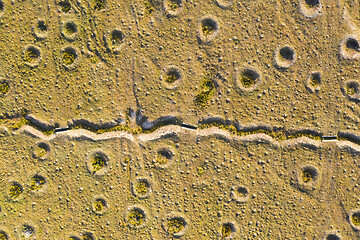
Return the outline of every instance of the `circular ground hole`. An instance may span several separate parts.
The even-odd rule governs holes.
[[[91,163],[93,169],[93,173],[95,173],[102,169],[108,165],[108,159],[106,155],[104,153],[100,152],[97,152],[92,156]]]
[[[41,55],[40,50],[40,49],[34,46],[28,46],[25,50],[24,54],[24,58],[27,63],[33,64],[39,61],[40,55]]]
[[[13,199],[15,199],[19,197],[23,192],[23,188],[20,183],[16,182],[12,182],[10,183],[9,192],[9,197]]]
[[[110,34],[110,41],[111,45],[116,46],[116,45],[120,45],[123,41],[124,37],[124,33],[123,35],[122,31],[118,30],[114,29],[116,30],[112,30]]]
[[[6,232],[2,230],[0,230],[0,240],[8,240],[8,236]]]
[[[32,226],[28,225],[23,225],[20,233],[21,239],[34,239],[35,235],[35,230]]]
[[[166,72],[165,81],[166,82],[171,84],[174,83],[181,78],[181,75],[178,69],[174,68],[171,68]]]
[[[237,188],[237,194],[242,197],[247,197],[249,193],[248,189],[246,187],[240,186]]]
[[[187,223],[183,217],[173,217],[167,221],[167,232],[172,235],[175,235],[179,233],[184,230],[185,226],[186,228]]]
[[[156,163],[157,162],[159,164],[165,164],[172,160],[172,159],[174,155],[174,154],[170,149],[164,148],[162,148],[157,151]]]
[[[182,6],[182,0],[168,0],[168,4],[167,5],[169,10],[174,11],[175,11]]]
[[[314,87],[318,87],[321,83],[321,74],[318,72],[314,72],[316,73],[312,73],[311,72],[309,81],[311,86]]]
[[[336,234],[332,233],[331,233],[326,236],[326,240],[341,240],[341,237]]]
[[[235,233],[236,229],[234,224],[232,223],[224,223],[223,225],[222,223],[221,232],[221,236],[224,238],[230,237],[231,236]]]
[[[93,208],[96,213],[103,213],[106,209],[107,207],[107,203],[105,199],[101,198],[97,198],[93,203]]]
[[[352,224],[356,225],[354,226],[359,226],[360,228],[360,211],[357,211],[353,212],[351,216],[351,220]]]
[[[94,9],[96,10],[100,10],[105,9],[106,5],[106,1],[104,0],[94,0]]]
[[[62,11],[66,13],[70,11],[71,9],[71,5],[69,1],[70,0],[62,0],[64,1],[60,1],[59,4],[60,7]]]
[[[73,33],[77,33],[78,29],[77,31],[77,27],[76,23],[72,22],[73,21],[68,21],[67,23],[66,21],[64,28],[66,33],[70,35],[75,34]]]
[[[352,96],[359,93],[359,85],[358,83],[354,81],[350,81],[345,84],[345,92],[347,95]]]
[[[138,207],[134,207],[128,212],[127,219],[128,222],[131,227],[138,227],[144,224],[145,223],[146,215],[144,210]]]
[[[316,168],[312,166],[307,166],[303,168],[301,174],[301,180],[305,183],[310,183],[316,181],[319,173],[317,168]]]
[[[38,142],[40,143],[37,143],[35,147],[33,152],[33,156],[34,158],[38,158],[42,159],[46,157],[46,156],[50,151],[50,145],[48,143],[42,142]]]
[[[63,63],[68,66],[73,64],[77,58],[77,54],[75,49],[71,47],[67,47],[63,50],[62,57]]]
[[[320,4],[320,0],[305,0],[305,3],[310,7],[315,7],[319,5]]]
[[[47,31],[47,27],[45,23],[45,20],[38,20],[36,26],[37,29],[41,32],[45,32]]]
[[[69,240],[80,240],[80,238],[75,236],[71,236],[70,235]]]
[[[4,80],[1,80],[0,83],[0,96],[3,96],[4,95],[9,91],[10,87],[8,83]]]
[[[46,181],[44,177],[39,175],[34,175],[31,179],[31,181],[30,186],[32,190],[37,191],[38,191],[43,188],[46,182]]]
[[[260,79],[260,75],[257,71],[250,69],[245,69],[241,74],[241,76],[240,80],[241,84],[244,88],[250,88],[254,86],[259,80]]]
[[[210,18],[206,18],[201,21],[202,33],[206,36],[210,35],[215,32],[218,28],[218,25],[216,21]]]
[[[282,48],[281,48],[279,52],[281,57],[286,60],[291,61],[293,61],[294,60],[295,52],[293,49],[287,46]]]
[[[348,48],[350,50],[360,51],[359,47],[359,43],[358,40],[354,39],[356,38],[351,38],[351,37],[347,39],[345,44],[346,48]]]
[[[151,187],[151,185],[148,179],[144,178],[139,178],[135,180],[132,187],[133,187],[133,193],[134,195],[139,197],[142,198],[148,197],[152,190]]]
[[[94,240],[95,238],[92,233],[84,233],[82,236],[82,240]]]

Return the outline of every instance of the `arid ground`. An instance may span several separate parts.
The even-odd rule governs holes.
[[[185,239],[292,239],[351,240],[360,238],[360,77],[360,3],[356,0],[79,0],[0,0],[0,240],[17,239],[83,240],[88,239],[142,240]]]

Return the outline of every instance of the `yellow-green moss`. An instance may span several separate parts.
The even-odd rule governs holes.
[[[65,1],[60,1],[59,4],[60,8],[61,6],[62,11],[66,13],[70,11],[71,7],[71,5],[68,0],[63,0]]]
[[[223,224],[221,231],[222,237],[224,238],[229,237],[232,233],[232,229],[230,225],[228,224]]]
[[[205,78],[202,83],[200,87],[200,93],[199,93],[196,95],[194,100],[196,105],[200,106],[201,107],[205,107],[208,103],[209,99],[210,100],[214,93],[215,88],[215,84],[214,83],[211,79]]]
[[[153,1],[154,0],[145,0],[144,3],[145,8],[145,12],[146,14],[150,14],[154,12],[155,11],[155,7]]]
[[[241,76],[241,83],[244,87],[248,87],[247,88],[252,86],[254,85],[256,80],[251,74],[243,73]]]
[[[145,217],[143,212],[137,209],[132,209],[134,210],[131,210],[128,216],[128,221],[132,226],[136,227],[142,225],[144,221]]]
[[[45,156],[47,152],[44,148],[38,147],[37,147],[34,152],[34,155],[37,157],[41,157]]]
[[[95,211],[99,212],[103,211],[104,207],[105,209],[105,204],[103,200],[102,199],[99,199],[95,200],[93,205],[95,210]]]
[[[197,170],[198,175],[201,176],[204,172],[205,174],[205,171],[202,167],[198,167]]]
[[[7,240],[8,238],[6,233],[2,231],[0,233],[0,240]]]
[[[214,26],[213,26],[209,24],[204,24],[203,22],[202,27],[202,31],[204,35],[208,35],[212,34],[215,30]]]
[[[69,65],[73,64],[75,60],[75,54],[69,51],[65,51],[63,54],[63,60],[64,64]]]
[[[35,175],[37,176],[32,177],[30,186],[32,190],[36,190],[37,191],[39,190],[44,186],[45,182],[45,178],[41,176]],[[45,152],[46,154],[46,151]]]
[[[352,223],[357,226],[360,226],[360,213],[358,212],[356,213],[354,213],[351,218]]]
[[[121,32],[119,32],[115,31],[111,33],[111,44],[113,45],[117,45],[122,43],[123,39],[122,34],[121,36]]]
[[[92,240],[95,238],[91,237],[93,236],[87,233],[85,234],[84,234],[82,239],[85,240]]]
[[[94,0],[94,9],[96,10],[100,10],[104,9],[106,5],[105,0]]]
[[[306,170],[303,170],[302,174],[302,178],[303,182],[307,183],[311,181],[312,180],[312,176],[311,172],[305,169]]]
[[[9,90],[10,86],[9,85],[6,81],[1,81],[0,84],[0,96],[6,94]]]
[[[173,11],[174,11],[178,8],[180,7],[180,1],[178,0],[169,0],[169,2],[168,7]]]
[[[65,32],[69,34],[72,34],[76,32],[77,30],[76,24],[72,22],[67,22],[65,25]]]
[[[25,52],[24,57],[25,61],[29,63],[33,63],[37,61],[39,56],[39,54],[37,53],[35,48],[29,47]]]
[[[11,126],[12,130],[16,130],[20,128],[20,127],[24,125],[29,124],[29,123],[28,119],[27,121],[24,117],[20,119],[21,120],[15,123]]]
[[[106,162],[104,158],[105,157],[103,157],[99,155],[95,155],[92,160],[92,164],[93,170],[94,173],[98,171],[103,168],[106,164]]]
[[[169,83],[173,83],[177,80],[179,79],[179,73],[178,75],[175,71],[171,71],[166,75],[165,80],[165,81]]]
[[[356,86],[353,84],[349,84],[345,87],[346,93],[346,94],[350,95],[350,96],[355,94],[356,92]]]
[[[18,184],[17,183],[13,183],[10,187],[9,192],[9,196],[13,199],[14,199],[18,198],[23,191],[22,187]]]
[[[139,193],[141,195],[146,195],[148,192],[149,185],[147,181],[141,180],[139,180],[136,184],[136,188],[135,188],[137,193]]]
[[[167,224],[168,228],[168,232],[169,234],[173,234],[178,233],[184,229],[185,225],[184,221],[180,220],[182,219],[175,218],[174,219],[170,219]]]

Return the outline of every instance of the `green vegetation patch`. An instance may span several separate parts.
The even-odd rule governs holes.
[[[215,85],[213,81],[211,79],[205,78],[207,79],[204,79],[200,87],[200,93],[199,93],[196,95],[194,100],[196,105],[200,106],[201,107],[205,107],[208,103],[208,102],[214,94],[215,89]]]
[[[357,86],[356,82],[349,82],[345,85],[345,89],[346,95],[347,93],[350,97],[351,96],[359,92],[358,85]]]
[[[73,22],[67,22],[65,25],[65,29],[66,33],[71,34],[73,34],[77,32],[77,27],[75,23]]]
[[[256,83],[259,78],[259,74],[255,71],[250,69],[246,69],[246,70],[242,72],[240,81],[241,81],[242,86],[244,86],[246,88],[252,87],[252,86],[256,84]]]
[[[0,240],[8,240],[8,236],[7,235],[4,231],[0,231]]]
[[[70,48],[66,48],[64,52],[63,53],[63,61],[65,65],[70,65],[74,63],[76,58],[76,53],[74,49]]]
[[[170,69],[166,74],[165,81],[168,83],[174,83],[175,81],[179,80],[181,76],[179,72],[175,69]]]
[[[104,210],[106,206],[106,203],[104,199],[96,199],[93,204],[93,206],[96,212],[100,212]]]
[[[225,223],[224,225],[223,223],[221,230],[221,234],[223,238],[229,237],[233,232],[233,226],[229,223]]]
[[[131,225],[135,227],[139,226],[143,224],[145,220],[145,212],[140,209],[136,208],[131,210],[128,216],[128,221]]]
[[[90,233],[85,233],[82,238],[84,240],[93,240],[94,238],[92,234]]]
[[[168,233],[171,234],[179,233],[181,231],[185,228],[186,222],[181,218],[176,217],[169,220],[167,224],[168,229]]]
[[[9,194],[10,198],[15,199],[17,198],[22,194],[23,190],[22,186],[18,183],[17,182],[13,182],[10,187],[9,190]]]
[[[135,188],[137,193],[141,195],[146,195],[148,193],[149,189],[149,185],[148,181],[145,180],[145,179],[141,179],[136,183],[136,187]]]
[[[8,92],[10,87],[8,83],[5,81],[0,81],[0,96],[4,95]]]
[[[28,47],[25,51],[24,56],[25,61],[29,63],[33,63],[37,61],[40,56],[40,52],[39,49],[36,48],[32,46]]]
[[[313,167],[309,166],[302,168],[302,170],[301,177],[303,182],[305,183],[309,183],[310,182],[315,181],[318,174],[317,169]]]
[[[360,226],[360,212],[356,212],[352,214],[351,219],[352,223],[356,226]]]
[[[122,32],[118,30],[115,30],[111,32],[110,37],[110,41],[112,45],[118,45],[122,43],[124,38],[124,36]]]
[[[45,182],[45,178],[39,175],[36,175],[32,177],[30,186],[32,190],[38,191],[39,190],[44,186],[46,181]]]
[[[101,10],[105,8],[106,6],[106,1],[104,0],[95,0],[94,3],[94,9],[97,10]]]
[[[217,31],[217,24],[214,20],[210,19],[204,19],[203,21],[202,19],[201,30],[202,28],[202,33],[205,35],[211,35],[216,29]]]
[[[155,0],[146,0],[144,1],[145,13],[148,15],[152,14],[155,10],[155,5],[156,5],[154,1]]]
[[[160,164],[165,164],[169,162],[169,160],[171,160],[173,156],[173,153],[168,149],[161,149],[157,151],[157,153],[156,162]]]
[[[320,73],[312,73],[310,77],[310,85],[314,87],[318,87],[319,86],[321,82],[321,78]]]
[[[181,7],[181,0],[169,0],[169,2],[168,7],[173,11],[174,11],[180,7]]]
[[[42,32],[46,32],[47,30],[47,26],[46,26],[44,21],[40,20],[42,21],[38,21],[37,25],[37,29]]]
[[[92,161],[93,173],[94,173],[98,171],[107,165],[105,157],[102,154],[98,153],[97,153],[93,156]]]
[[[61,1],[59,2],[59,6],[60,6],[62,11],[66,13],[70,11],[71,7],[71,5],[69,1],[67,0],[63,0],[65,1]]]

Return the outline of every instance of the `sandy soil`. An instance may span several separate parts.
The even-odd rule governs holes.
[[[360,2],[347,0],[289,0],[249,1],[215,0],[197,1],[173,0],[75,1],[71,0],[31,1],[0,1],[0,70],[0,190],[0,239],[326,239],[359,239],[360,221],[358,178],[358,166],[360,136],[358,132],[360,91],[358,76],[360,44]],[[335,136],[336,141],[322,141],[324,136]]]

